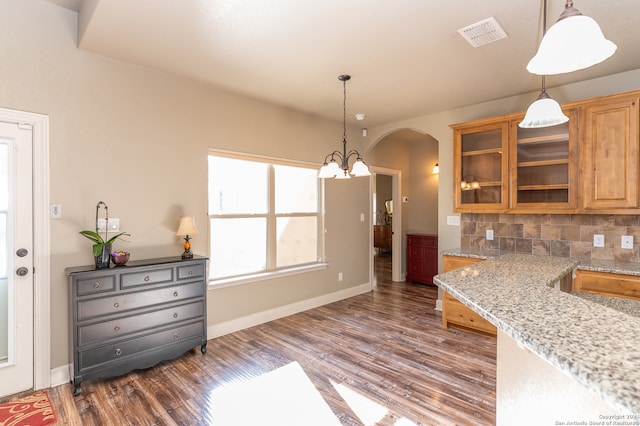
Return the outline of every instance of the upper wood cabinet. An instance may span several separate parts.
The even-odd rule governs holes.
[[[459,212],[492,212],[505,210],[508,205],[508,123],[503,120],[486,120],[481,122],[462,125],[454,125],[454,178],[455,210]]]
[[[577,201],[578,163],[578,108],[563,111],[571,118],[567,123],[549,127],[524,129],[517,127],[523,116],[520,116],[510,121],[509,133],[510,145],[510,207],[518,212],[535,211],[543,211],[570,212],[576,208]]]
[[[640,90],[564,104],[562,109],[570,118],[566,124],[536,129],[522,129],[517,126],[524,114],[518,113],[453,125],[454,135],[454,212],[566,213],[640,214],[640,117],[639,112]]]
[[[599,98],[583,107],[582,123],[584,127],[581,166],[584,189],[582,196],[583,208],[588,210],[639,209],[639,172],[640,168],[638,124],[639,120],[638,105],[638,93],[632,93]]]

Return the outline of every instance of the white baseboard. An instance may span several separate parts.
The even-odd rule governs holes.
[[[229,321],[209,326],[207,330],[207,338],[211,339],[274,320],[307,310],[351,297],[371,291],[371,284],[368,283],[336,292],[309,299],[272,309],[260,312]]]
[[[66,364],[66,365],[58,367],[51,369],[50,376],[50,386],[53,387],[61,385],[66,383],[70,383],[71,379],[70,372],[71,364]]]
[[[208,326],[207,331],[207,339],[211,339],[217,337],[257,325],[280,318],[351,297],[371,291],[371,285],[367,283],[361,285],[343,290],[272,309],[247,316],[223,323]],[[51,388],[60,385],[70,383],[71,379],[70,372],[70,364],[51,369],[50,376]]]

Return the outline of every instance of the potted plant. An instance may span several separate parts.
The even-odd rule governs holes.
[[[93,253],[95,260],[96,269],[108,268],[109,266],[111,247],[112,243],[122,236],[130,236],[130,234],[125,232],[121,232],[109,238],[108,235],[108,207],[104,202],[100,201],[96,207],[96,232],[87,230],[80,231],[80,234],[84,236],[93,242]],[[99,208],[103,205],[106,212],[105,217],[106,222],[104,239],[98,232],[99,228],[98,223],[98,218]]]

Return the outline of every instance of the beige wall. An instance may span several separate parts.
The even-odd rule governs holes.
[[[0,107],[42,113],[50,116],[50,202],[62,203],[63,219],[51,221],[51,300],[52,368],[68,364],[68,285],[64,269],[70,266],[92,264],[90,242],[78,234],[81,229],[93,229],[96,203],[101,200],[108,204],[110,216],[120,218],[121,228],[132,234],[129,243],[117,243],[113,248],[130,250],[133,259],[179,255],[181,251],[180,239],[174,235],[180,214],[193,214],[201,231],[192,241],[195,253],[207,254],[207,149],[212,147],[317,163],[329,152],[340,146],[342,124],[215,89],[198,83],[80,51],[76,47],[76,14],[41,0],[0,0],[0,54],[3,59],[0,69]],[[369,221],[360,222],[360,212],[369,217],[369,180],[365,178],[344,182],[331,181],[326,183],[326,256],[331,266],[325,270],[208,292],[208,325],[369,283]],[[349,128],[349,141],[353,148],[361,147]],[[337,282],[337,272],[343,272],[344,280]]]

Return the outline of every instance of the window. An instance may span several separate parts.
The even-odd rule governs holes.
[[[212,151],[209,155],[208,211],[210,224],[210,280],[221,282],[244,277],[269,274],[320,263],[322,249],[321,180],[317,178],[317,166],[303,165],[296,163],[224,152]]]

